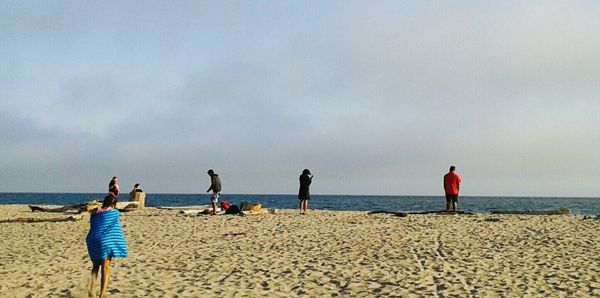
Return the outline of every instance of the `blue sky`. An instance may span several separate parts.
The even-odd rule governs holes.
[[[148,192],[203,192],[208,186],[207,169],[214,168],[222,177],[225,193],[296,193],[300,171],[308,167],[315,175],[313,193],[334,194],[397,194],[436,195],[442,193],[441,177],[453,163],[464,179],[463,195],[599,196],[600,160],[600,83],[600,4],[595,1],[269,1],[104,1],[100,3],[76,1],[3,1],[0,10],[0,191],[103,192],[111,176],[119,176],[123,190],[140,181]]]

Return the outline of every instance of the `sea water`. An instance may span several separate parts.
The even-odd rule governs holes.
[[[445,208],[445,198],[441,196],[376,196],[354,195],[312,195],[309,204],[309,209],[357,211],[384,210],[393,211],[423,211],[440,210]],[[525,210],[543,210],[559,208],[570,208],[574,214],[593,214],[600,215],[600,198],[546,197],[494,197],[460,196],[459,201],[459,210],[484,213],[494,209]],[[101,201],[106,194],[94,193],[0,193],[0,204],[37,204],[62,205],[82,203],[95,199]],[[290,209],[298,208],[297,195],[224,194],[220,198],[233,204],[238,204],[242,201],[261,203],[263,208]],[[209,194],[152,194],[148,193],[146,199],[146,207],[167,206],[205,205],[210,203]],[[128,193],[123,193],[120,197],[121,202],[128,199]]]

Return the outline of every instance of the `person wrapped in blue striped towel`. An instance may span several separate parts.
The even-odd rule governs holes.
[[[95,209],[91,212],[90,223],[90,229],[86,239],[88,253],[93,264],[91,275],[91,280],[89,286],[89,295],[93,297],[95,293],[94,289],[100,267],[102,268],[100,297],[106,297],[106,290],[108,285],[109,271],[110,263],[113,257],[118,257],[123,258],[128,256],[127,246],[122,231],[119,220],[119,212],[116,208],[117,197],[109,193],[104,199],[102,207]]]

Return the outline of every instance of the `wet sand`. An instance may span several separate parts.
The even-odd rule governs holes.
[[[451,215],[412,215],[402,218],[384,214],[368,215],[364,212],[314,211],[302,216],[294,210],[278,210],[276,214],[256,216],[184,216],[175,211],[149,209],[121,214],[121,222],[129,250],[129,257],[112,261],[108,297],[213,297],[368,296],[434,297],[463,296],[526,296],[579,297],[600,296],[600,219],[585,219],[581,216]],[[85,220],[74,222],[0,223],[0,291],[3,297],[85,297],[91,264],[87,255],[85,240],[89,223]],[[53,213],[31,213],[26,205],[0,205],[0,220],[22,217],[58,217],[67,215]]]

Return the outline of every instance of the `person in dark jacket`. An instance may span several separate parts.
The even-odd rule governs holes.
[[[312,181],[313,177],[309,169],[304,169],[302,173],[299,178],[300,184],[298,199],[299,199],[299,204],[300,214],[307,214],[308,202],[310,199],[310,194],[309,187]]]
[[[216,210],[219,196],[222,189],[221,182],[221,181],[218,175],[211,169],[209,169],[207,173],[210,176],[211,180],[211,185],[207,191],[208,192],[213,191],[213,192],[211,196],[211,202],[212,210],[211,214],[214,215],[216,214]]]

